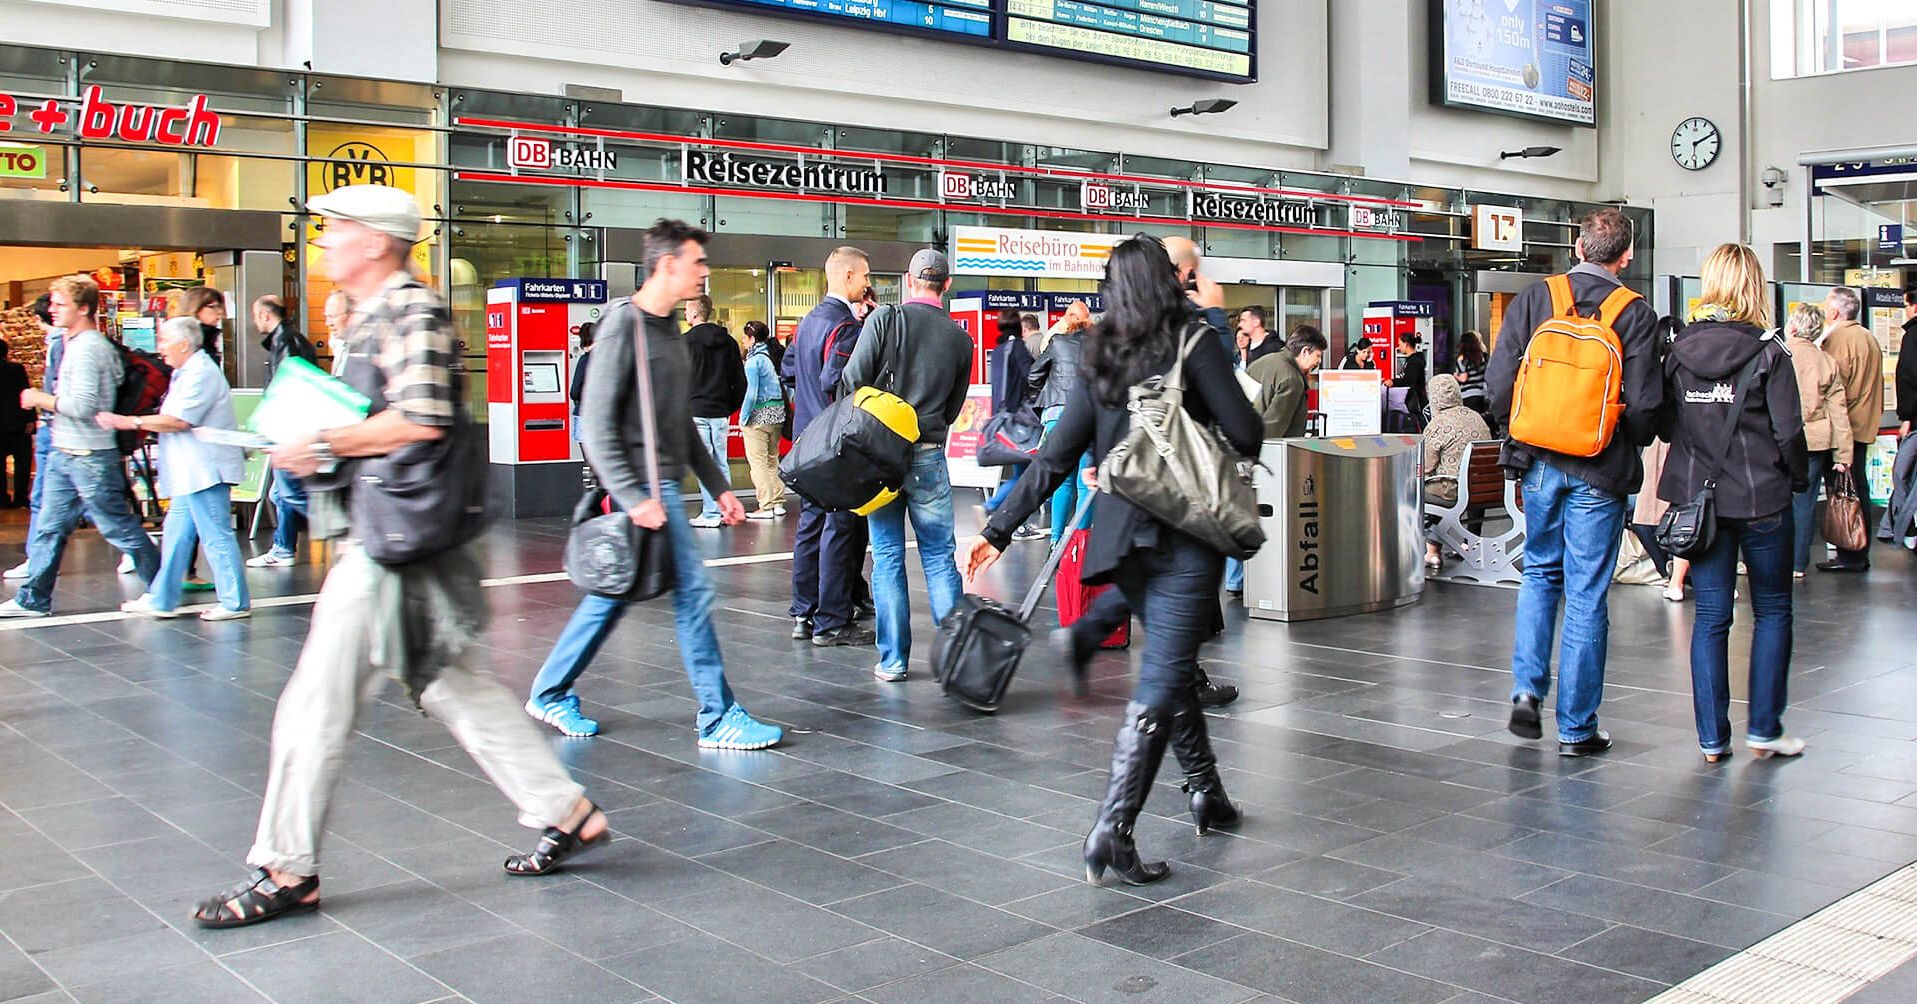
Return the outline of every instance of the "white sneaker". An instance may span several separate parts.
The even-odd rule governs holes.
[[[136,572],[136,564],[132,556],[128,555],[123,555],[118,565],[117,570],[118,574],[130,574]]]
[[[1676,585],[1670,585],[1665,588],[1662,594],[1665,599],[1672,602],[1683,602],[1684,598],[1684,591],[1683,587]]]
[[[185,611],[177,609],[165,610],[155,607],[152,602],[152,596],[149,592],[133,600],[126,601],[120,605],[120,611],[159,619],[171,619],[185,616]]]
[[[296,557],[270,551],[245,561],[245,566],[253,568],[276,567],[287,567],[296,564]]]
[[[198,615],[202,621],[213,622],[226,621],[250,618],[251,608],[235,610],[220,606],[216,606]]]
[[[787,515],[787,507],[783,504],[777,504],[773,510],[774,514],[779,517],[783,517]]]
[[[773,510],[758,509],[748,514],[748,518],[754,520],[771,520],[777,518],[778,514]]]
[[[16,599],[10,599],[0,604],[0,618],[43,618],[51,616],[50,612],[37,611],[22,607]]]
[[[1763,759],[1771,756],[1794,757],[1802,754],[1807,745],[1804,740],[1790,736],[1781,736],[1776,739],[1768,741],[1747,740],[1747,747],[1756,758]]]
[[[30,564],[30,560],[23,560],[18,564],[5,570],[2,577],[6,580],[22,580],[27,578]]]
[[[697,516],[688,521],[691,527],[698,528],[718,528],[724,525],[722,519],[717,516]]]

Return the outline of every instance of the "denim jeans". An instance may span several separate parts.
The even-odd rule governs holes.
[[[1833,465],[1832,451],[1816,451],[1809,454],[1809,489],[1794,495],[1791,510],[1794,525],[1793,542],[1793,570],[1800,573],[1808,571],[1817,524],[1816,516],[1818,496]]]
[[[1563,635],[1559,655],[1559,691],[1556,707],[1559,741],[1576,742],[1591,738],[1596,730],[1608,645],[1608,594],[1625,519],[1624,497],[1597,489],[1539,459],[1527,470],[1522,481],[1525,522],[1524,569],[1515,619],[1512,696],[1546,697],[1550,688],[1550,661],[1559,609],[1563,607]]]
[[[107,541],[134,559],[136,571],[143,582],[151,583],[159,570],[160,553],[127,505],[124,462],[116,449],[108,449],[78,456],[57,449],[50,452],[43,478],[42,509],[28,546],[29,565],[27,578],[16,595],[17,602],[27,609],[44,612],[51,610],[51,597],[67,541],[84,512]]]
[[[292,555],[296,546],[298,533],[305,520],[307,509],[307,496],[301,480],[275,468],[273,472],[270,497],[275,507],[276,521],[271,548],[275,554]]]
[[[34,526],[41,508],[52,437],[50,417],[41,421],[34,438],[34,465],[33,480],[29,495],[29,519],[26,538],[30,545],[33,538]]]
[[[727,430],[730,419],[723,417],[715,418],[695,417],[694,422],[698,432],[700,442],[717,462],[721,470],[728,472],[726,481],[730,481],[727,454]],[[717,500],[700,482],[699,489],[702,502],[701,517],[717,517],[721,514]]]
[[[1145,643],[1133,700],[1152,708],[1171,708],[1194,682],[1199,648],[1211,635],[1223,562],[1222,555],[1192,538],[1168,528],[1161,530],[1159,548],[1131,554],[1115,573],[1118,590],[1143,623]],[[1107,614],[1096,626],[1103,627],[1118,610],[1096,600],[1093,609]]]
[[[1790,567],[1793,515],[1789,509],[1759,520],[1719,519],[1713,547],[1692,563],[1691,579],[1697,594],[1691,645],[1691,667],[1695,715],[1700,747],[1706,752],[1725,752],[1730,744],[1728,665],[1728,637],[1732,623],[1736,567],[1740,555],[1747,568],[1754,618],[1750,655],[1748,738],[1765,742],[1781,736],[1793,635],[1793,603]]]
[[[165,610],[177,609],[188,566],[200,544],[204,544],[211,564],[220,605],[230,610],[250,609],[250,600],[239,543],[232,527],[231,486],[221,484],[171,500],[163,529],[163,561],[149,588],[154,608]]]
[[[1082,498],[1091,491],[1084,483],[1081,472],[1084,468],[1094,466],[1089,451],[1079,461],[1079,469],[1063,480],[1051,497],[1051,541],[1055,544],[1063,537]],[[1054,419],[1045,423],[1045,431],[1048,436],[1058,420]]]
[[[876,613],[876,637],[882,669],[901,670],[908,665],[911,650],[910,605],[906,571],[905,522],[909,514],[928,588],[934,624],[942,622],[959,600],[963,586],[956,567],[953,501],[943,446],[916,449],[900,498],[868,516],[874,558],[873,589]]]
[[[673,603],[676,636],[684,666],[700,707],[696,723],[702,733],[721,718],[736,701],[724,676],[723,661],[712,616],[715,594],[704,565],[705,555],[683,512],[678,487],[669,482],[661,486],[660,496],[667,514],[666,528],[672,550],[676,576]],[[542,706],[571,694],[573,685],[618,623],[629,603],[587,594],[572,616],[531,686],[531,700]]]
[[[830,632],[851,623],[862,580],[865,549],[864,519],[850,512],[828,512],[800,497],[800,515],[793,545],[792,599],[789,616],[811,620],[815,632]]]
[[[1019,479],[1026,469],[1026,465],[1017,465],[1007,469],[994,493],[983,503],[986,514],[994,513],[1015,488]]]

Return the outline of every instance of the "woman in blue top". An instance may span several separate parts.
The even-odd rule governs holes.
[[[763,322],[752,321],[745,324],[744,332],[752,341],[745,358],[746,392],[740,411],[742,435],[758,505],[748,518],[766,520],[785,516],[784,487],[778,473],[780,439],[787,412],[784,392],[772,354],[770,329]]]

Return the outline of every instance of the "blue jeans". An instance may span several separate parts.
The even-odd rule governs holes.
[[[1002,480],[997,488],[984,504],[984,508],[987,514],[994,513],[1015,488],[1027,465],[1017,465],[1009,468],[1009,473],[1002,476]]]
[[[230,485],[220,484],[171,500],[163,528],[163,561],[148,590],[156,609],[173,610],[179,605],[183,581],[198,546],[203,543],[211,564],[220,605],[232,611],[251,608],[239,544],[232,527]]]
[[[1750,656],[1748,738],[1757,741],[1771,741],[1783,735],[1781,718],[1786,702],[1787,679],[1793,641],[1793,606],[1791,569],[1792,513],[1788,510],[1757,520],[1718,519],[1714,545],[1692,564],[1691,580],[1696,590],[1696,610],[1691,645],[1691,667],[1696,725],[1701,749],[1714,753],[1730,748],[1728,664],[1728,638],[1733,619],[1733,600],[1739,554],[1747,567],[1754,618]]]
[[[159,570],[160,552],[142,529],[139,520],[127,506],[124,463],[117,450],[110,448],[82,456],[52,449],[42,474],[42,509],[34,524],[28,547],[29,560],[28,577],[15,596],[20,606],[43,613],[51,610],[51,596],[67,541],[84,512],[106,540],[134,559],[136,571],[144,583],[151,583]]]
[[[1223,559],[1219,553],[1185,534],[1162,528],[1158,549],[1132,553],[1120,566],[1115,575],[1117,588],[1145,626],[1145,643],[1133,700],[1152,708],[1170,708],[1180,701],[1195,679],[1199,647],[1212,635]],[[1098,641],[1110,633],[1119,608],[1100,599],[1091,608],[1102,614],[1095,628],[1105,628]]]
[[[905,522],[909,514],[926,580],[934,623],[942,622],[959,600],[963,586],[954,561],[956,548],[952,495],[943,446],[915,450],[901,497],[868,516],[874,558],[873,583],[876,640],[882,669],[903,670],[909,662],[911,645],[909,593],[905,563]]]
[[[713,418],[695,417],[694,422],[698,432],[700,442],[717,462],[721,470],[729,472],[726,441],[729,419],[725,417]],[[714,518],[720,516],[720,509],[716,498],[700,483],[699,489],[703,505],[699,516]]]
[[[1608,594],[1625,519],[1624,497],[1597,489],[1541,460],[1534,462],[1522,480],[1525,521],[1524,569],[1515,622],[1512,696],[1545,697],[1550,689],[1550,662],[1559,607],[1563,607],[1563,634],[1559,657],[1559,691],[1556,710],[1560,742],[1578,742],[1591,738],[1596,731],[1608,643]]]
[[[33,532],[42,504],[48,456],[52,449],[51,417],[41,420],[34,439],[34,466],[33,479],[29,495],[29,518],[26,540],[30,543],[33,538]]]
[[[1090,490],[1084,484],[1081,473],[1084,468],[1093,466],[1091,455],[1089,451],[1079,461],[1079,469],[1066,478],[1053,493],[1051,500],[1051,541],[1055,544],[1064,536],[1081,500]],[[1045,423],[1045,431],[1048,436],[1058,420],[1054,419]]]
[[[1833,454],[1829,451],[1816,451],[1809,454],[1809,489],[1793,496],[1791,511],[1794,525],[1793,542],[1793,570],[1800,573],[1808,570],[1817,523],[1815,519],[1818,495],[1833,465]]]
[[[301,480],[275,468],[269,496],[275,507],[276,521],[271,548],[275,554],[291,556],[296,546],[298,533],[305,520],[307,509],[307,496]]]
[[[667,513],[666,529],[672,549],[676,579],[673,602],[676,635],[684,666],[700,707],[697,724],[702,734],[736,703],[724,675],[723,661],[712,616],[715,594],[704,565],[705,555],[681,508],[679,486],[669,482],[661,486],[660,496]],[[532,683],[531,702],[542,706],[570,695],[572,687],[617,624],[629,603],[587,594],[576,610]]]

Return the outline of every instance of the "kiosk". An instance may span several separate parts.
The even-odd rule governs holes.
[[[579,497],[584,464],[572,434],[569,390],[580,324],[598,321],[604,314],[608,292],[605,280],[519,278],[502,280],[487,292],[487,332],[489,452],[494,484],[503,502],[503,514],[518,518],[570,514]]]
[[[1268,542],[1245,565],[1245,599],[1253,618],[1287,621],[1310,620],[1386,610],[1417,601],[1424,588],[1421,439],[1407,434],[1357,437],[1271,440],[1264,444],[1255,490]]]

